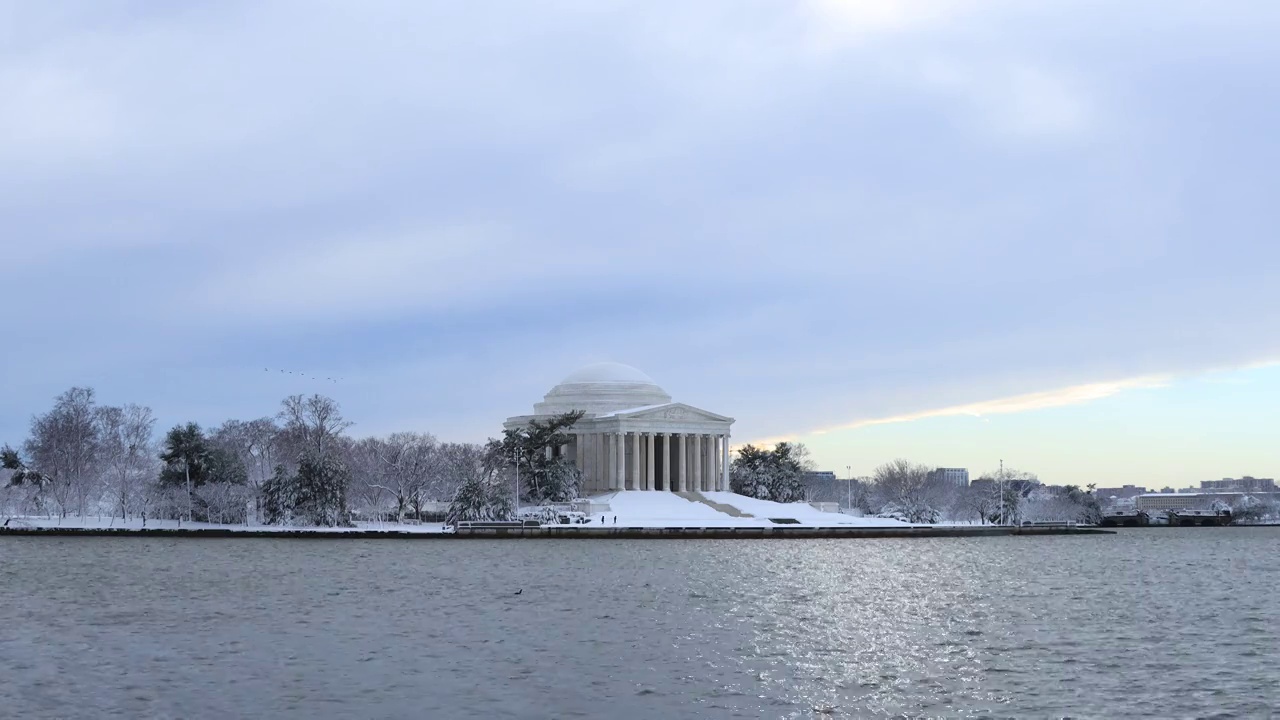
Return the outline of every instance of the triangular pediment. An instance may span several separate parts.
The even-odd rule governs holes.
[[[733,418],[720,415],[682,403],[670,403],[662,405],[615,412],[615,417],[633,420],[652,420],[682,422],[714,422],[733,423]]]

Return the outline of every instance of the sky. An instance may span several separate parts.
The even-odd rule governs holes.
[[[337,398],[361,435],[413,429],[449,440],[484,440],[578,366],[608,359],[642,368],[678,400],[737,418],[734,441],[802,440],[823,468],[862,474],[895,457],[987,471],[1003,460],[1054,482],[1182,486],[1229,475],[1279,476],[1280,312],[1277,182],[1280,157],[1280,5],[1269,0],[1039,0],[706,0],[702,2],[486,2],[254,0],[180,4],[140,0],[0,2],[0,442],[20,443],[32,417],[70,386],[93,386],[104,404],[148,404],[163,425],[272,415],[286,394],[319,392]]]

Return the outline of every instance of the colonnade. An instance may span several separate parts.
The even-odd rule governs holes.
[[[576,434],[576,464],[586,477],[588,491],[642,490],[661,490],[678,492],[728,490],[729,451],[727,434],[701,433],[619,432]]]

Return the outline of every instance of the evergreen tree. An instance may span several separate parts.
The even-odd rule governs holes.
[[[481,475],[473,475],[465,480],[458,488],[450,505],[447,517],[448,524],[455,524],[460,521],[485,521],[508,520],[515,518],[511,498],[501,485]]]
[[[568,431],[585,415],[582,411],[573,411],[542,420],[534,419],[525,427],[505,430],[502,440],[491,442],[488,450],[500,463],[519,468],[522,501],[538,504],[569,501],[577,498],[582,474],[569,457],[556,457],[556,451],[574,439]]]
[[[350,478],[348,470],[342,462],[332,455],[319,457],[308,455],[302,458],[295,473],[290,473],[285,466],[279,464],[273,477],[263,484],[261,494],[264,519],[268,524],[302,525],[329,527],[350,526],[347,510],[347,490]]]
[[[804,491],[802,478],[809,465],[806,447],[797,443],[780,442],[771,450],[748,445],[741,449],[731,465],[730,481],[733,492],[755,498],[787,503],[804,501]]]
[[[198,424],[191,422],[184,425],[176,426],[166,433],[163,443],[164,449],[159,458],[164,462],[159,478],[161,485],[180,486],[190,485],[197,488],[209,479],[209,450],[204,434]]]
[[[265,523],[275,525],[286,525],[291,523],[293,509],[296,504],[295,489],[296,485],[291,474],[283,464],[278,464],[275,469],[274,474],[262,484],[260,491],[261,512]]]

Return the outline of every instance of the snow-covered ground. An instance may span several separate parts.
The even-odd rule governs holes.
[[[669,528],[676,527],[710,528],[793,527],[829,528],[886,527],[911,527],[905,523],[889,519],[860,517],[820,511],[806,503],[780,503],[755,499],[727,492],[707,492],[702,495],[713,503],[731,508],[749,517],[739,517],[706,504],[689,500],[669,492],[637,491],[622,491],[593,498],[594,502],[608,504],[609,512],[590,514],[587,527]],[[145,529],[219,530],[237,532],[341,532],[357,534],[361,532],[440,533],[446,531],[441,523],[405,524],[386,522],[362,522],[351,528],[328,528],[199,523],[148,519]],[[92,517],[49,518],[50,517],[11,517],[9,527],[88,529],[144,529],[142,521]],[[770,521],[788,519],[797,522],[781,524]]]
[[[444,531],[443,523],[404,524],[389,522],[359,522],[351,528],[270,526],[264,525],[222,524],[149,519],[145,523],[146,530],[218,530],[244,532],[347,532],[356,533],[372,531],[414,533],[440,533]],[[144,523],[138,518],[123,521],[119,518],[79,517],[56,518],[44,517],[18,516],[10,518],[0,518],[0,526],[7,519],[9,528],[119,529],[138,530],[144,529]]]
[[[794,519],[799,524],[790,526],[843,528],[856,527],[911,527],[897,520],[857,517],[843,514],[822,512],[805,503],[779,503],[754,499],[728,492],[707,492],[703,494],[708,500],[731,507],[752,517],[737,517],[702,503],[691,501],[669,492],[635,491],[622,491],[597,497],[598,501],[608,503],[610,510],[606,513],[596,513],[590,517],[594,526],[649,527],[778,527],[770,519]]]
[[[909,527],[910,525],[897,520],[882,518],[854,516],[841,513],[832,513],[820,511],[807,503],[781,503],[753,498],[728,492],[703,492],[704,496],[715,502],[729,505],[741,512],[753,515],[758,518],[790,518],[799,521],[802,525],[820,527]]]

